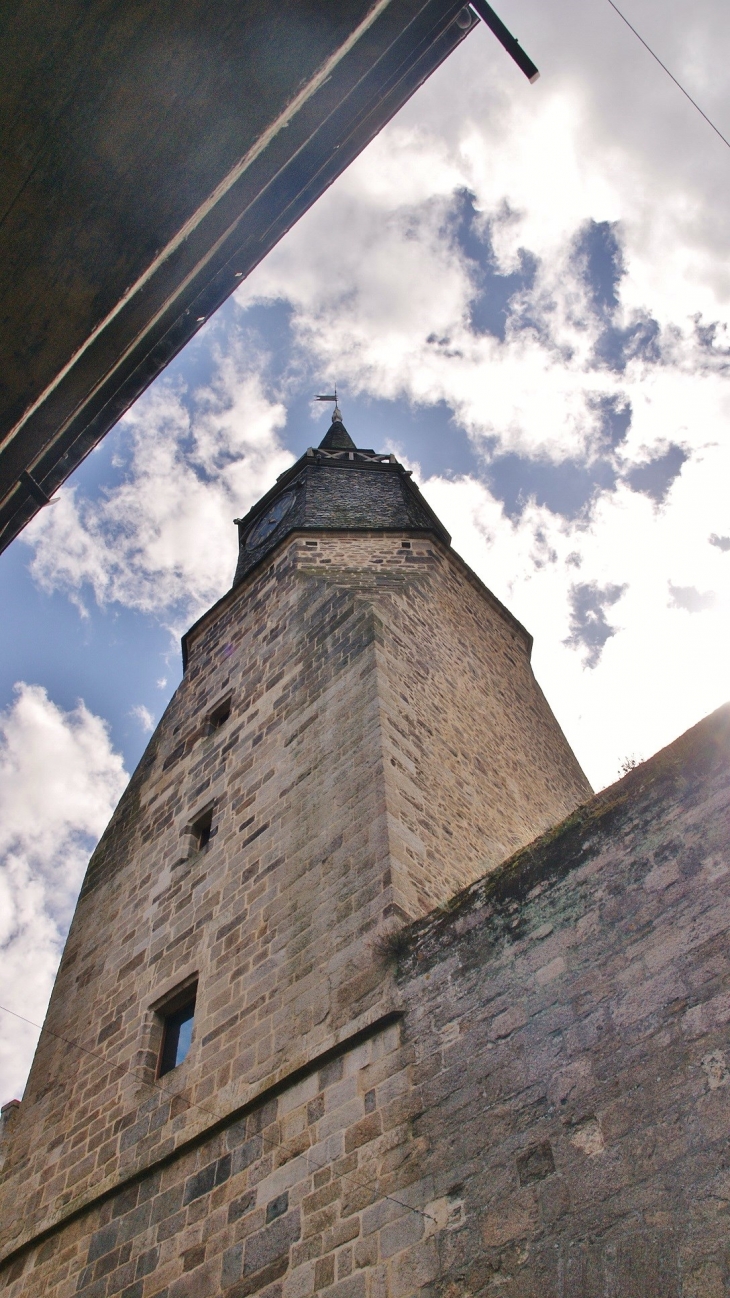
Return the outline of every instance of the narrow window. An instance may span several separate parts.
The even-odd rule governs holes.
[[[317,541],[305,541],[305,546],[308,548],[317,548],[318,545]]]
[[[196,985],[192,989],[188,989],[184,1003],[178,1004],[176,1008],[161,1012],[164,1024],[158,1071],[158,1076],[162,1076],[176,1068],[183,1062],[189,1051],[192,1039],[196,996]]]
[[[401,546],[401,548],[406,549],[411,549],[411,542],[409,541],[402,541]]]
[[[194,849],[201,852],[207,846],[210,841],[212,831],[213,809],[212,806],[200,816],[192,825],[192,833]]]
[[[209,716],[209,727],[211,732],[221,728],[229,718],[231,713],[231,699],[229,698],[222,702],[213,710]]]

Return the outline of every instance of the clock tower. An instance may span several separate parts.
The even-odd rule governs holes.
[[[336,1178],[355,1167],[382,1118],[372,1108],[378,1085],[399,1114],[408,1104],[378,1060],[399,1056],[403,992],[386,955],[403,926],[440,906],[586,800],[591,791],[531,671],[529,634],[451,548],[450,536],[395,456],[355,446],[336,407],[330,429],[238,523],[239,553],[233,586],[183,638],[184,675],[88,867],[22,1105],[8,1126],[0,1208],[3,1277],[8,1297],[146,1298],[310,1294],[333,1284],[330,1235],[344,1251],[337,1268],[353,1267],[354,1207],[332,1205]],[[375,1263],[363,1243],[351,1295],[381,1294]],[[384,1184],[401,1155],[384,1135]]]

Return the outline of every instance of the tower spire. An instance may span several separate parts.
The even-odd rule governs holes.
[[[334,401],[334,406],[332,417],[331,426],[319,445],[319,449],[330,450],[355,450],[356,446],[343,424],[341,411],[339,407],[336,386],[333,394],[317,395],[314,400],[321,401]]]

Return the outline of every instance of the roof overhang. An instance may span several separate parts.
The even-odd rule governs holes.
[[[214,6],[203,0],[62,0],[51,8],[20,0],[11,20],[5,19],[3,91],[7,162],[0,185],[0,550],[6,546],[205,321],[479,21],[459,0],[218,0]]]

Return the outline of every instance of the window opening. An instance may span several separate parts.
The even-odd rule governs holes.
[[[223,726],[230,716],[231,712],[231,699],[229,698],[220,703],[209,715],[209,722],[210,730],[213,731]]]
[[[158,1076],[162,1076],[176,1068],[184,1061],[191,1047],[197,987],[188,992],[186,1001],[177,1008],[166,1013],[163,1010],[164,1027],[158,1072]]]
[[[317,541],[311,541],[307,540],[304,545],[308,548],[317,548],[318,544]]]
[[[406,549],[411,549],[411,542],[409,541],[402,541],[401,546],[401,548]]]
[[[205,812],[193,823],[191,831],[193,838],[195,850],[202,851],[210,842],[212,832],[213,808],[211,807]]]

